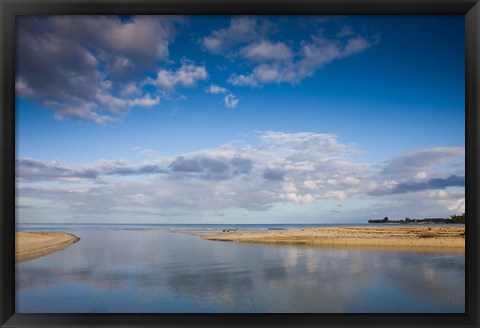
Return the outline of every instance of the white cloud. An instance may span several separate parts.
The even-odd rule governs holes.
[[[228,94],[228,95],[224,97],[224,102],[226,107],[231,108],[235,108],[237,105],[239,101],[239,99],[235,97],[236,96],[232,94]]]
[[[269,26],[267,22],[256,17],[233,17],[230,22],[229,26],[227,28],[215,30],[208,36],[203,37],[201,40],[201,44],[208,52],[219,54],[217,53],[225,52],[236,45],[246,43],[256,39],[261,35],[268,31]]]
[[[428,175],[427,175],[426,171],[420,171],[415,175],[415,179],[417,179],[421,180],[426,179]]]
[[[245,75],[241,74],[239,74],[241,75],[233,74],[228,78],[227,82],[235,86],[249,86],[253,88],[255,87],[259,87],[261,84],[257,79],[254,74]]]
[[[127,100],[127,104],[131,107],[139,106],[142,107],[151,107],[156,105],[160,103],[160,99],[158,96],[154,98],[151,95],[147,94],[141,98],[129,99]]]
[[[370,218],[399,215],[399,218],[419,216],[448,215],[463,209],[464,192],[460,177],[452,176],[453,169],[440,163],[437,158],[432,160],[435,164],[428,165],[438,176],[427,181],[415,180],[416,170],[407,178],[403,178],[403,172],[395,179],[385,180],[385,176],[378,164],[367,164],[355,159],[359,151],[351,145],[340,143],[336,136],[330,134],[270,132],[258,132],[255,146],[243,143],[229,143],[216,148],[169,156],[147,156],[139,163],[117,160],[102,160],[95,163],[69,166],[57,161],[49,162],[25,158],[17,159],[16,168],[20,204],[50,202],[59,217],[61,212],[66,215],[92,213],[101,218],[102,214],[127,208],[131,211],[165,212],[200,213],[204,211],[230,210],[239,211],[266,211],[281,204],[290,204],[292,210],[299,206],[311,206],[341,201],[345,208],[359,206],[363,209],[354,213],[358,217]],[[439,151],[434,149],[426,149],[412,153],[422,154]],[[410,152],[395,158],[412,156]],[[45,209],[36,208],[37,214]]]
[[[241,53],[245,58],[256,61],[271,60],[286,60],[291,59],[294,55],[291,49],[286,44],[282,42],[274,43],[268,40],[263,40],[258,42],[252,43],[242,49]]]
[[[47,21],[52,30],[63,38],[72,38],[83,41],[104,51],[103,56],[108,55],[113,55],[118,64],[122,65],[133,61],[137,65],[148,65],[157,60],[164,60],[168,59],[169,53],[168,47],[176,33],[176,27],[183,22],[184,18],[173,16],[160,16],[147,15],[143,16],[133,16],[127,20],[122,20],[115,16],[80,16],[76,17],[68,16],[50,16]],[[95,61],[95,56],[90,58]]]
[[[224,96],[223,100],[225,107],[230,108],[234,108],[238,105],[239,101],[239,99],[232,93],[227,89],[217,85],[213,84],[211,84],[205,91],[206,93],[213,94],[226,94],[228,95]]]
[[[228,92],[228,90],[220,86],[213,84],[211,84],[206,90],[207,93],[214,94],[224,94]]]
[[[463,163],[465,151],[463,147],[435,147],[431,148],[412,151],[400,155],[384,163],[384,167],[382,173],[385,177],[395,177],[400,179],[411,178],[418,175],[423,176],[435,175],[438,169],[445,165],[459,163]],[[462,164],[460,172],[451,171],[454,174],[462,174],[463,170],[463,166]]]
[[[325,197],[330,198],[332,198],[340,200],[344,200],[348,198],[348,195],[346,191],[340,191],[337,190],[333,191],[329,191],[325,193]]]
[[[318,69],[336,60],[343,59],[362,52],[372,46],[376,39],[359,35],[349,26],[343,26],[335,38],[328,38],[324,36],[324,27],[320,28],[315,24],[311,26],[313,30],[309,40],[303,40],[299,42],[292,40],[273,41],[277,27],[267,19],[256,17],[234,17],[227,28],[216,30],[201,40],[204,49],[212,53],[221,55],[231,58],[239,58],[256,63],[251,72],[247,73],[233,72],[227,80],[231,85],[238,86],[260,87],[266,84],[277,84],[282,83],[297,84],[307,77],[314,75]]]
[[[454,214],[465,213],[465,199],[463,196],[463,198],[455,200],[450,202],[450,205],[448,205],[448,210],[452,213]]]
[[[444,189],[450,187],[465,187],[465,176],[449,175],[447,176],[432,178],[428,180],[420,181],[420,182],[414,179],[409,179],[401,181],[389,181],[382,187],[380,187],[371,191],[371,195],[394,194],[411,193],[426,190]]]
[[[196,85],[199,81],[207,79],[208,75],[207,71],[205,66],[196,66],[193,62],[187,61],[183,61],[182,66],[175,71],[163,69],[158,71],[155,79],[147,79],[145,83],[169,90],[173,89],[180,86],[183,87],[191,87]]]
[[[54,118],[58,120],[71,119],[75,119],[84,120],[92,122],[99,124],[104,124],[118,119],[114,116],[110,115],[102,115],[97,112],[97,106],[95,103],[78,101],[77,103],[68,104],[51,101],[45,101],[44,105],[51,109],[55,111]]]
[[[303,182],[303,184],[306,188],[314,190],[318,189],[318,188],[315,182],[311,180],[307,180]]]
[[[142,92],[139,86],[135,82],[131,81],[127,83],[123,85],[122,85],[120,94],[123,97],[138,96],[142,94]],[[110,88],[107,85],[106,89]]]
[[[349,176],[345,177],[342,181],[346,184],[351,185],[358,185],[360,182],[361,181],[357,178]]]
[[[132,107],[150,107],[159,103],[159,96],[143,91],[136,81],[159,62],[168,60],[169,52],[168,47],[175,37],[177,25],[182,24],[183,18],[171,16],[133,16],[124,21],[117,16],[56,16],[26,16],[19,19],[17,26],[17,56],[16,89],[17,96],[34,100],[54,112],[54,117],[58,119],[75,119],[89,121],[100,124],[117,121],[126,115]]]
[[[132,97],[132,96],[123,98],[121,97],[117,97],[109,93],[102,91],[98,91],[95,95],[97,105],[107,112],[115,114],[120,117],[124,113],[130,108],[137,107],[151,107],[156,105],[160,103],[160,98],[157,96],[153,97],[149,94],[145,94],[140,97]]]
[[[336,60],[343,59],[362,52],[369,48],[373,44],[365,38],[360,36],[355,36],[345,40],[341,40],[329,39],[322,36],[312,36],[310,42],[302,42],[300,51],[296,60],[292,59],[290,55],[282,59],[278,58],[272,62],[262,62],[256,66],[250,74],[232,74],[227,81],[231,84],[237,86],[259,87],[265,84],[274,84],[285,83],[296,84],[300,82],[305,78],[314,75],[318,69],[322,68],[323,66]],[[261,49],[265,54],[269,52],[266,49],[272,49],[272,46],[268,47],[264,45]]]
[[[33,97],[35,93],[22,78],[18,78],[15,83],[15,91],[16,93],[25,97]]]

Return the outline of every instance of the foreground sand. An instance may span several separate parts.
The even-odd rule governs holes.
[[[17,231],[15,236],[16,238],[16,243],[15,262],[18,263],[27,261],[59,251],[60,251],[81,239],[72,234],[64,232],[31,232]]]
[[[404,248],[417,247],[421,248],[428,247],[434,247],[443,249],[447,248],[461,250],[465,247],[465,226],[423,226],[391,226],[351,227],[317,228],[311,228],[280,230],[254,231],[233,232],[225,233],[209,233],[200,235],[204,239],[209,240],[254,243],[279,244],[316,245],[327,246],[341,246],[360,247],[360,246],[381,248],[398,247]]]

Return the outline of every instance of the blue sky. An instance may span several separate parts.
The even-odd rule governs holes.
[[[19,222],[273,223],[359,222],[378,217],[443,217],[464,211],[464,16],[334,16],[260,17],[250,16],[180,17],[52,16],[20,18],[17,23],[18,40],[16,85],[17,141],[17,206]]]

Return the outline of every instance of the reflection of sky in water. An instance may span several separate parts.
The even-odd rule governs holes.
[[[155,230],[137,231],[117,229],[74,228],[68,230],[82,238],[79,242],[60,252],[29,262],[17,265],[17,312],[464,312],[464,254],[381,252],[362,250],[328,249],[288,246],[282,247],[207,241],[192,236]]]

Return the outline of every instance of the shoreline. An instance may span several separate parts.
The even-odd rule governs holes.
[[[408,226],[382,227],[377,226],[365,227],[340,227],[318,228],[302,228],[279,230],[223,232],[198,234],[202,239],[216,241],[269,244],[276,245],[310,245],[336,247],[349,247],[390,248],[421,248],[461,250],[465,248],[465,227],[453,226],[439,226],[423,225],[419,227]]]
[[[36,259],[40,257],[48,255],[64,249],[80,240],[80,238],[72,234],[64,232],[40,232],[20,231],[16,231],[15,236],[15,263],[20,263]]]

